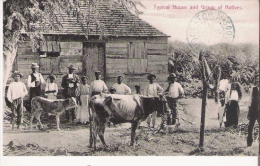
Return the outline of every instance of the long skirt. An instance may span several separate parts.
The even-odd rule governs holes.
[[[88,103],[88,95],[81,95],[80,97],[81,105],[78,106],[76,110],[76,118],[77,122],[79,122],[84,123],[89,122],[89,118]]]
[[[229,101],[229,102],[226,109],[226,122],[225,127],[235,126],[235,128],[238,124],[238,120],[240,111],[239,108],[238,101],[233,100]]]

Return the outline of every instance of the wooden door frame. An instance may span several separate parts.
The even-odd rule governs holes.
[[[94,41],[84,41],[82,42],[83,56],[85,55],[84,48],[84,44],[87,43],[99,44],[103,44],[104,46],[104,71],[103,75],[104,81],[105,82],[107,78],[106,73],[106,42],[104,41],[96,40]]]

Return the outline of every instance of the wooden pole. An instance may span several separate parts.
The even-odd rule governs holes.
[[[205,60],[201,52],[200,54],[200,58],[202,66],[202,79],[203,83],[202,100],[201,116],[200,131],[200,140],[199,145],[200,149],[204,150],[203,149],[204,139],[205,121],[206,104],[207,94],[207,85],[205,69],[205,64],[204,62]]]

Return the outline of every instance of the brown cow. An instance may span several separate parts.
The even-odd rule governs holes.
[[[40,124],[40,127],[43,128],[43,126],[40,120],[41,111],[44,111],[48,113],[56,115],[57,130],[60,130],[59,125],[60,120],[59,118],[62,113],[66,110],[77,107],[76,99],[73,97],[66,99],[62,99],[52,100],[37,96],[33,98],[31,102],[31,114],[30,125],[30,129],[32,129],[32,122],[34,117],[36,117],[36,118]]]
[[[96,138],[98,134],[101,141],[104,147],[107,148],[104,138],[105,124],[109,121],[115,124],[123,123],[127,123],[127,122],[131,123],[131,141],[130,145],[134,145],[135,136],[135,132],[137,127],[139,123],[147,118],[152,112],[157,111],[162,114],[164,114],[163,110],[163,105],[167,107],[164,108],[168,108],[165,98],[157,97],[151,97],[136,95],[125,95],[107,94],[102,95],[97,95],[93,96],[90,100],[90,108],[92,109],[93,121],[93,131],[90,135],[90,146],[91,148],[94,141],[94,150],[96,150]]]

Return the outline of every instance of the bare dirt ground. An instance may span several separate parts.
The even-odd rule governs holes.
[[[253,143],[253,147],[246,147],[246,140],[244,135],[238,135],[237,129],[231,129],[219,128],[216,106],[213,100],[208,100],[207,104],[206,121],[204,144],[204,151],[198,150],[199,142],[199,135],[201,104],[201,99],[197,98],[198,99],[183,99],[179,101],[179,109],[180,126],[176,132],[168,135],[163,133],[153,134],[153,131],[147,127],[145,122],[141,123],[141,128],[137,130],[137,145],[133,147],[128,146],[130,139],[130,124],[122,124],[115,126],[117,127],[106,128],[105,137],[106,142],[109,147],[109,150],[104,150],[100,141],[97,142],[98,149],[95,153],[92,149],[88,148],[89,142],[89,125],[61,124],[61,131],[56,131],[55,126],[52,128],[45,131],[40,131],[36,128],[32,131],[24,129],[20,131],[4,130],[3,137],[3,143],[4,155],[9,156],[38,156],[42,155],[53,156],[57,155],[94,156],[147,156],[151,155],[164,156],[175,156],[202,155],[213,156],[211,155],[230,156],[239,156],[243,155],[256,156],[258,155],[258,141]],[[247,103],[248,99],[246,96],[240,103],[241,112],[239,122],[247,122],[246,118],[247,112]],[[158,126],[160,122],[160,118],[159,117],[157,121]]]

